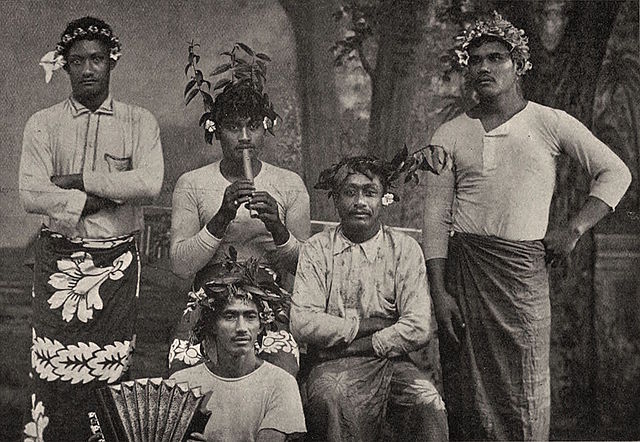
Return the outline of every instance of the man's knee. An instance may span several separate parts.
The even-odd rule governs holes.
[[[322,410],[326,410],[328,408],[334,408],[341,405],[346,400],[344,393],[334,382],[324,382],[322,378],[320,378],[306,384],[306,389],[305,408]]]

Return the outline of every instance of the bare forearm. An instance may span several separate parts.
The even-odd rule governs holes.
[[[318,358],[322,360],[329,360],[346,357],[355,356],[375,356],[375,352],[372,343],[371,336],[357,338],[352,343],[347,346],[336,346],[317,351]]]
[[[99,197],[93,195],[87,194],[85,205],[82,212],[82,216],[86,216],[94,214],[104,209],[114,208],[118,206],[118,204],[108,199]]]
[[[600,199],[592,196],[590,196],[580,210],[569,222],[569,228],[579,236],[581,236],[593,227],[604,217],[611,212],[610,206]]]
[[[63,189],[75,189],[79,190],[84,191],[84,186],[82,174],[69,174],[67,175],[55,175],[51,177],[51,182],[57,186]]]
[[[364,337],[370,336],[378,331],[393,325],[398,320],[387,318],[378,318],[374,317],[372,318],[365,318],[360,320],[360,324],[356,335],[356,339]]]
[[[259,431],[256,438],[256,442],[284,442],[286,439],[286,435],[283,433],[274,429],[264,428]]]
[[[445,272],[446,264],[446,258],[434,258],[426,261],[426,267],[431,295],[435,302],[440,297],[446,294]]]

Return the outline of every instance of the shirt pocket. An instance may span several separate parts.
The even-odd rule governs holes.
[[[104,158],[107,163],[108,168],[110,173],[128,171],[132,170],[132,158],[130,157],[121,158],[105,153]]]

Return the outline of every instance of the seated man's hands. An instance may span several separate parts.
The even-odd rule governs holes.
[[[372,344],[372,335],[377,332],[390,326],[396,323],[398,319],[390,318],[371,317],[361,319],[359,329],[353,342],[347,346],[336,346],[323,349],[316,351],[316,356],[321,360],[328,360],[352,356],[376,356]]]
[[[373,348],[371,336],[367,336],[365,337],[357,338],[352,343],[347,346],[336,346],[318,350],[314,353],[319,360],[324,361],[353,356],[376,356]]]
[[[364,337],[373,335],[375,333],[396,323],[398,319],[389,318],[372,317],[361,319],[358,331],[356,335],[356,338]]]

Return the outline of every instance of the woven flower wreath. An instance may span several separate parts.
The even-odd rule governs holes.
[[[121,56],[121,45],[119,40],[112,32],[109,28],[101,28],[91,25],[85,28],[79,27],[75,28],[73,32],[63,34],[54,51],[47,52],[41,59],[39,63],[45,71],[45,82],[49,83],[52,78],[53,72],[63,67],[66,63],[64,55],[76,40],[89,39],[98,39],[99,36],[102,41],[108,40],[108,44],[110,49],[110,59],[117,61]]]
[[[215,306],[229,302],[237,298],[254,301],[258,309],[260,320],[265,329],[276,330],[275,320],[288,323],[291,298],[290,294],[277,283],[277,275],[271,268],[259,263],[254,257],[244,261],[237,261],[237,250],[232,245],[225,260],[215,264],[206,283],[199,290],[190,292],[185,314],[194,313],[198,318],[203,309],[215,310]],[[196,326],[192,332],[191,342],[195,343],[200,342],[205,334],[201,324],[196,320]]]
[[[492,15],[488,18],[476,20],[474,24],[468,27],[460,34],[456,37],[455,52],[458,58],[458,62],[460,66],[467,67],[469,56],[467,49],[474,40],[484,37],[495,37],[506,43],[510,48],[514,55],[522,60],[522,66],[519,71],[521,75],[532,68],[532,64],[529,60],[530,56],[528,43],[528,39],[525,34],[525,30],[516,28],[512,23],[504,19],[497,11],[493,11]]]

